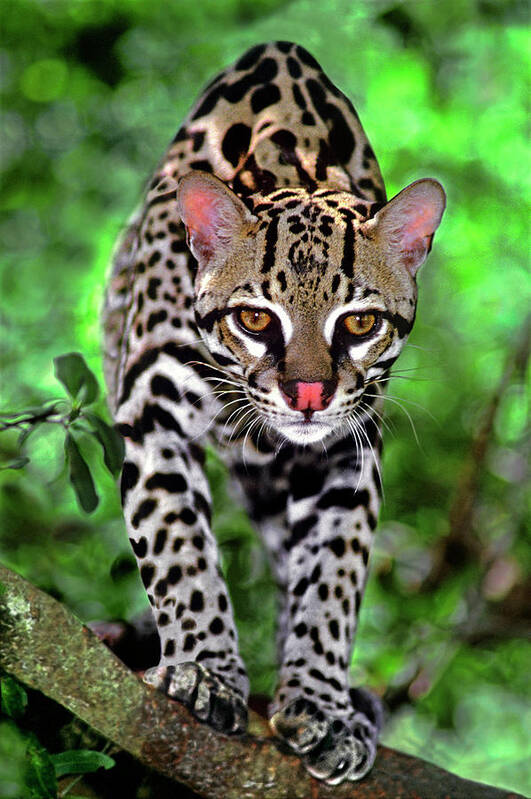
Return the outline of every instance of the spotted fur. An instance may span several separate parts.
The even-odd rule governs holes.
[[[144,203],[119,244],[105,304],[106,377],[118,427],[127,442],[121,485],[127,527],[161,639],[161,661],[145,679],[188,705],[196,715],[226,733],[245,729],[248,677],[239,653],[232,610],[211,528],[211,498],[204,470],[204,443],[214,440],[243,489],[251,517],[261,532],[279,588],[279,682],[271,710],[271,728],[300,755],[311,773],[331,783],[363,777],[374,760],[380,711],[364,692],[349,687],[348,671],[379,506],[382,391],[413,324],[417,299],[415,273],[427,254],[444,209],[444,192],[436,180],[417,181],[388,203],[377,162],[351,103],[328,79],[312,56],[295,44],[280,42],[254,47],[206,88],[180,129],[152,179]],[[242,324],[242,310],[268,320],[266,330],[253,333]],[[346,318],[370,320],[371,330],[361,337],[349,333]]]

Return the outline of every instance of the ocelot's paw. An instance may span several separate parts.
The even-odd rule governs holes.
[[[365,776],[372,766],[375,757],[378,732],[378,727],[362,712],[356,712],[347,720],[327,718],[323,712],[310,700],[301,698],[295,700],[274,714],[270,721],[270,725],[275,734],[286,742],[296,753],[300,755],[305,766],[312,775],[332,785],[336,785],[345,780],[355,781]]]
[[[195,662],[187,662],[182,664],[154,667],[145,672],[144,681],[162,691],[170,697],[183,703],[196,718],[217,730],[226,734],[239,734],[245,732],[247,725],[247,708],[242,698],[231,689],[225,685],[221,678],[210,672],[206,668]]]

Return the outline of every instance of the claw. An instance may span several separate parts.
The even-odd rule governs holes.
[[[298,754],[302,756],[303,763],[310,774],[330,785],[336,785],[346,780],[355,781],[365,776],[372,766],[376,752],[377,733],[376,712],[367,704],[371,717],[366,716],[358,705],[347,719],[327,718],[314,702],[300,698],[293,701],[274,714],[270,721],[270,726],[278,737],[282,739]]]
[[[296,700],[273,715],[269,722],[272,730],[278,737],[283,739],[299,754],[304,754],[314,749],[326,735],[329,725],[323,714],[314,703],[307,700]]]
[[[194,662],[190,662],[169,666],[159,666],[149,669],[144,676],[145,682],[162,691],[171,698],[183,703],[197,719],[226,734],[237,734],[245,732],[247,725],[247,708],[242,698],[225,685],[221,678]]]

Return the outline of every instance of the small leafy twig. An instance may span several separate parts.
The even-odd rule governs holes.
[[[123,442],[118,433],[91,408],[99,397],[99,386],[96,378],[80,353],[71,352],[54,358],[55,377],[66,389],[68,399],[49,401],[41,406],[16,412],[0,412],[0,433],[13,429],[21,431],[17,440],[18,454],[0,468],[21,469],[31,461],[24,449],[30,435],[43,424],[53,424],[61,426],[65,433],[64,452],[70,481],[75,492],[78,503],[85,512],[90,513],[97,507],[99,500],[89,466],[82,453],[78,442],[80,436],[89,434],[94,437],[102,447],[105,466],[114,477],[119,474],[123,459]]]
[[[89,749],[75,749],[51,754],[34,733],[18,727],[26,743],[26,765],[24,777],[25,786],[35,799],[56,799],[56,797],[65,797],[82,778],[84,774],[94,772],[100,768],[109,769],[115,765],[115,761],[108,753],[112,746],[108,741],[101,751]],[[0,673],[1,712],[15,723],[20,722],[25,716],[28,704],[28,696],[22,685],[13,677]],[[57,780],[67,775],[77,775],[59,792]]]

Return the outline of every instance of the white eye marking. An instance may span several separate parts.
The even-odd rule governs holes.
[[[325,322],[323,331],[325,339],[329,345],[331,344],[335,327],[339,317],[351,313],[364,313],[370,310],[372,311],[385,310],[379,303],[369,299],[365,302],[361,300],[355,301],[351,303],[336,307],[329,315]]]
[[[240,296],[229,299],[228,307],[235,307],[247,305],[250,308],[257,308],[262,310],[271,311],[272,315],[276,316],[280,321],[285,343],[289,342],[293,333],[293,325],[289,316],[283,307],[267,300],[263,297],[249,297]]]
[[[406,338],[395,340],[391,346],[382,353],[378,356],[386,360],[397,357],[403,348],[406,342]],[[381,367],[377,364],[376,364],[368,368],[367,377],[370,378],[382,372]]]
[[[258,341],[251,335],[247,335],[235,322],[232,316],[228,315],[227,321],[229,328],[235,337],[239,339],[253,356],[260,359],[266,353],[267,347],[263,342]]]
[[[364,357],[374,342],[370,341],[365,341],[357,344],[354,344],[349,347],[348,350],[349,355],[352,360],[358,360]]]

